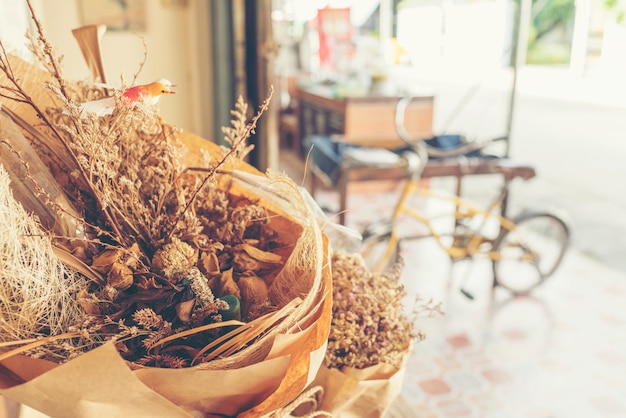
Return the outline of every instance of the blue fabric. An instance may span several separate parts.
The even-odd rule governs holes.
[[[333,141],[330,136],[316,135],[312,135],[305,138],[304,145],[307,152],[315,166],[325,173],[331,181],[336,181],[339,173],[339,169],[344,157],[343,152],[348,147],[354,147],[354,145],[346,144],[341,142]],[[445,135],[439,135],[425,140],[429,146],[445,150],[452,150],[463,144],[462,136],[454,134],[447,134]],[[484,154],[479,150],[465,154],[466,157],[488,158],[497,158],[496,156]],[[391,150],[399,154],[411,150],[411,147],[407,146]],[[437,158],[431,157],[432,161]]]
[[[445,135],[440,135],[424,140],[428,145],[443,150],[452,150],[464,144],[461,135],[449,134]]]
[[[307,153],[316,167],[326,174],[332,181],[336,180],[339,173],[339,168],[343,160],[343,150],[344,144],[334,141],[329,136],[314,135],[307,137],[304,141]]]

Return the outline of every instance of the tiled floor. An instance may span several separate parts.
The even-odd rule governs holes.
[[[427,333],[427,339],[416,346],[408,363],[403,391],[403,417],[488,418],[626,417],[626,274],[608,268],[573,250],[569,251],[560,269],[530,297],[514,299],[500,290],[492,294],[490,286],[491,274],[490,265],[484,261],[451,263],[445,253],[428,240],[421,240],[403,248],[406,264],[403,275],[403,281],[410,295],[407,302],[416,294],[442,302],[444,314],[434,318],[422,318],[417,325]],[[373,216],[383,216],[389,209],[390,195],[377,193],[351,193],[348,203],[348,225],[358,229]],[[322,207],[336,208],[336,194],[323,190],[315,196]],[[476,297],[473,301],[468,299],[459,292],[461,280],[466,280],[464,287]]]

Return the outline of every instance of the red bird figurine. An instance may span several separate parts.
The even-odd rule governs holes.
[[[161,79],[148,84],[131,87],[127,89],[121,94],[116,101],[116,97],[112,96],[101,99],[83,103],[80,106],[81,111],[93,113],[97,116],[102,116],[111,114],[116,106],[132,107],[141,106],[155,106],[162,94],[176,94],[171,88],[175,87],[171,82],[165,79]]]

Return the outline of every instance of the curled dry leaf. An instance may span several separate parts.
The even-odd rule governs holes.
[[[77,293],[77,301],[82,308],[88,315],[92,315],[96,316],[100,315],[101,312],[98,306],[98,302],[94,296],[94,295],[88,292],[84,288]]]
[[[122,253],[122,249],[111,249],[94,256],[91,264],[91,268],[102,274],[108,274],[114,264],[120,260]]]
[[[265,282],[259,277],[253,274],[252,275],[240,277],[238,283],[239,288],[241,292],[241,306],[244,317],[249,319],[248,312],[249,312],[259,308],[256,308],[264,303],[268,300],[268,288]]]
[[[263,269],[264,264],[249,256],[246,252],[240,251],[234,251],[232,259],[232,263],[234,268],[237,272],[258,271]]]
[[[220,278],[220,289],[219,294],[220,296],[231,295],[235,296],[239,299],[241,299],[241,294],[240,289],[236,283],[233,278],[233,271],[234,270],[230,269],[223,272]]]
[[[129,288],[133,285],[133,272],[127,265],[120,262],[114,262],[111,267],[109,272],[107,276],[107,284],[115,289],[120,290],[125,290]]]
[[[254,259],[261,262],[269,264],[278,264],[282,262],[282,258],[280,255],[270,252],[262,250],[248,243],[243,243],[241,247],[245,253]]]
[[[140,251],[137,244],[133,244],[129,249],[117,248],[109,249],[93,256],[90,266],[94,270],[103,274],[108,274],[115,264],[121,264],[133,271],[138,268],[139,262]],[[83,247],[77,246],[76,250],[85,256]]]
[[[247,242],[242,244],[238,245],[233,248],[233,256],[232,263],[236,271],[246,275],[252,272],[263,277],[270,286],[274,276],[271,274],[263,274],[272,271],[283,264],[283,260],[280,255],[267,251],[262,250]]]
[[[199,259],[198,263],[198,267],[201,272],[207,276],[214,276],[220,274],[219,260],[215,252],[202,252]]]

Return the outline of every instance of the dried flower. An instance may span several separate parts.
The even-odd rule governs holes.
[[[197,251],[188,244],[174,237],[171,243],[167,244],[156,252],[152,260],[152,267],[157,273],[162,275],[169,280],[175,283],[187,275],[188,272],[195,266],[197,259]]]
[[[144,308],[137,311],[133,314],[133,319],[136,323],[145,328],[150,329],[158,329],[163,327],[164,323],[163,318],[155,313],[152,309],[148,308]]]
[[[389,273],[375,273],[368,269],[359,254],[344,254],[335,252],[332,256],[333,298],[333,313],[325,360],[326,367],[340,369],[344,367],[364,368],[381,363],[386,363],[399,367],[405,354],[409,348],[411,342],[416,336],[413,323],[404,315],[402,299],[405,295],[404,288],[398,283],[402,267],[402,261]]]

